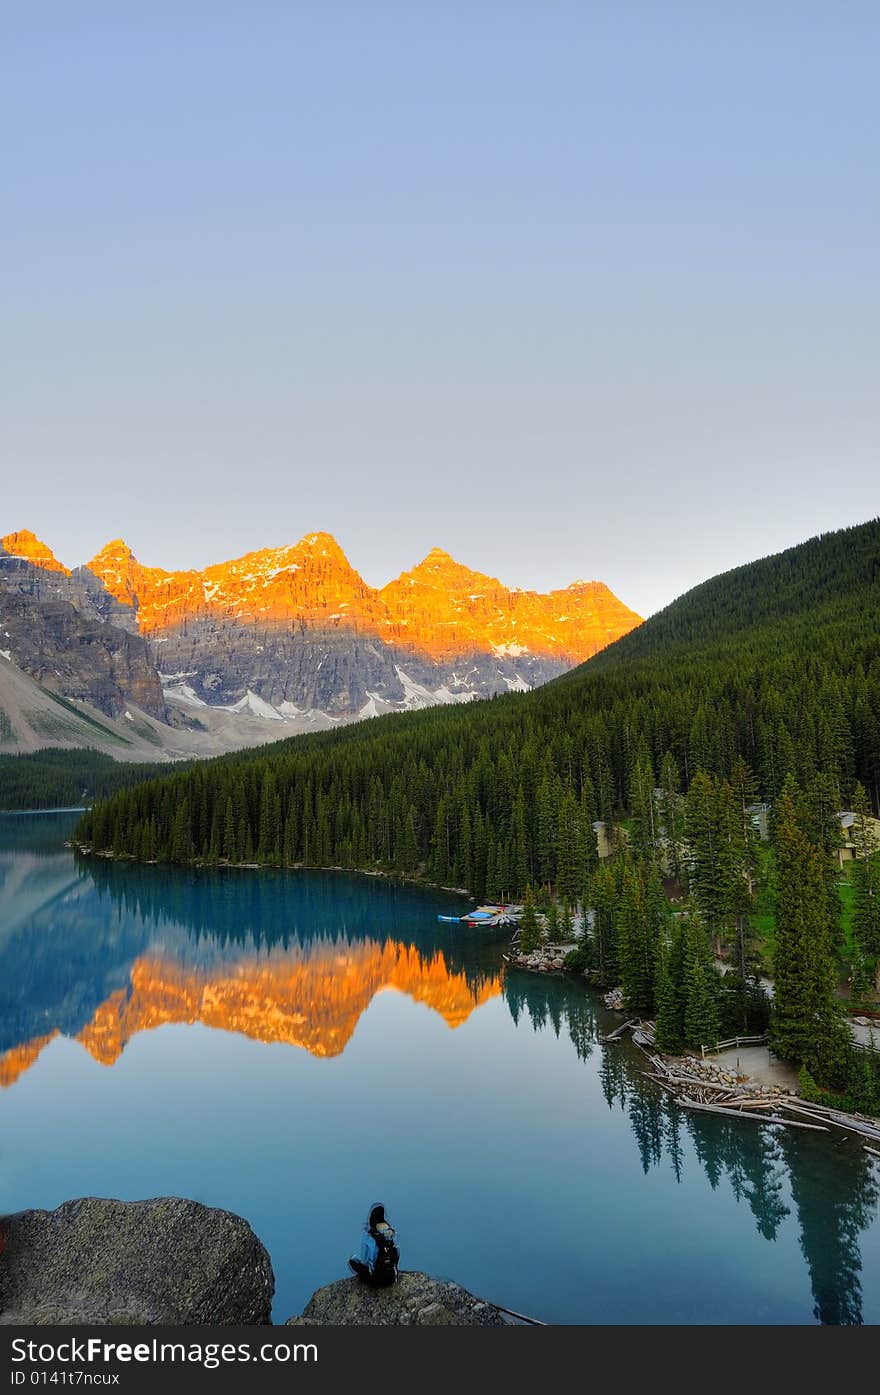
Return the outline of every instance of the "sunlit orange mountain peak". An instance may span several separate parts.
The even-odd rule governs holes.
[[[49,547],[30,530],[25,529],[10,533],[0,539],[0,545],[10,555],[24,559],[46,570],[58,572],[69,576],[71,571],[57,559]]]
[[[210,565],[202,570],[171,571],[142,565],[122,540],[110,543],[87,564],[117,600],[137,605],[139,629],[147,635],[157,635],[202,615],[248,624],[299,621],[306,626],[369,623],[377,629],[384,618],[377,594],[351,566],[340,546],[330,534],[318,532],[307,535],[294,545],[253,551],[233,560]]]
[[[640,617],[623,604],[603,583],[578,581],[566,588],[545,593],[506,587],[499,579],[461,565],[440,547],[434,547],[420,564],[384,587],[381,593],[401,637],[435,657],[446,657],[458,653],[487,651],[506,656],[519,656],[527,653],[560,659],[572,663],[581,662],[640,623]]]
[[[287,547],[261,550],[199,570],[171,571],[142,565],[121,539],[107,545],[88,565],[117,600],[137,606],[140,631],[157,638],[201,616],[249,624],[295,623],[305,628],[352,628],[436,660],[477,653],[515,657],[530,654],[571,664],[582,661],[639,623],[640,618],[599,581],[580,581],[567,588],[544,593],[508,587],[496,578],[462,565],[440,547],[433,548],[420,564],[380,589],[371,588],[350,563],[332,535],[318,531]]]

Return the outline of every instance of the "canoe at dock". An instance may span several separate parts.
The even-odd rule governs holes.
[[[504,905],[481,905],[459,917],[437,914],[438,921],[446,923],[459,923],[468,925],[472,927],[490,927],[510,925],[515,924],[522,907]]]

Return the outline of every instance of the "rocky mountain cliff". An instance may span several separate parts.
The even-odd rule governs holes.
[[[240,719],[277,723],[277,735],[323,728],[362,717],[532,688],[585,660],[640,622],[602,583],[581,581],[547,594],[519,590],[461,565],[440,548],[383,588],[368,586],[330,534],[313,532],[291,546],[259,551],[200,570],[173,571],[143,565],[120,538],[108,544],[86,566],[69,570],[35,534],[22,530],[0,539],[0,649],[39,684],[119,718],[130,704],[181,729],[195,722]]]
[[[84,702],[113,718],[123,715],[129,702],[160,720],[166,715],[163,693],[150,646],[138,632],[136,610],[117,601],[87,567],[70,572],[31,533],[15,533],[0,540],[0,653],[43,687],[66,698]]]
[[[640,622],[639,617],[622,604],[602,582],[577,580],[565,588],[544,594],[506,587],[496,579],[463,566],[441,549],[435,547],[418,566],[386,585],[380,593],[388,611],[390,628],[397,644],[442,661],[464,654],[490,651],[498,657],[513,658],[531,657],[557,660],[566,666],[581,663]]]
[[[185,700],[291,718],[311,713],[338,720],[534,687],[589,657],[640,622],[602,583],[578,581],[565,589],[544,594],[505,587],[500,581],[462,566],[436,548],[416,567],[379,590],[368,586],[330,534],[314,533],[287,547],[256,552],[198,571],[171,571],[143,566],[121,539],[109,544],[87,565],[119,603],[136,608],[139,630],[153,641],[167,690]]]

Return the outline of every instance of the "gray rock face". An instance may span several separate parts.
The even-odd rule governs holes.
[[[136,617],[107,593],[101,582],[84,568],[70,576],[47,570],[0,550],[0,649],[8,652],[19,667],[39,683],[64,697],[85,701],[112,717],[120,717],[129,701],[161,720],[166,709],[158,674],[148,643],[136,632]]]
[[[70,601],[85,615],[92,614],[95,619],[101,620],[135,635],[139,634],[137,619],[137,606],[124,604],[111,595],[102,582],[86,567],[80,567],[73,570],[68,580],[71,586]]]
[[[67,601],[84,619],[109,623],[132,634],[138,634],[137,613],[136,607],[124,605],[113,597],[100,579],[85,567],[77,568],[69,574],[39,566],[25,558],[13,555],[0,546],[0,583],[6,592],[29,597],[32,601],[45,602]]]
[[[211,705],[231,706],[251,691],[276,708],[287,701],[302,709],[318,709],[332,715],[349,715],[361,710],[372,692],[389,701],[402,701],[405,695],[389,649],[379,639],[347,629],[318,630],[289,622],[258,626],[200,616],[163,636],[155,651],[164,679],[188,684],[202,700]]]
[[[0,1324],[126,1325],[131,1324],[204,1325],[269,1324],[275,1281],[269,1255],[243,1218],[178,1197],[128,1203],[95,1197],[68,1201],[54,1211],[28,1210],[0,1219]]]
[[[373,697],[391,705],[408,706],[408,696],[399,672],[434,695],[441,687],[456,695],[486,696],[541,684],[567,670],[566,663],[532,656],[506,657],[482,653],[460,657],[453,663],[435,662],[418,653],[387,644],[378,637],[349,628],[318,629],[291,622],[257,625],[200,616],[164,633],[159,642],[153,641],[156,660],[166,683],[185,683],[208,705],[232,706],[251,691],[276,708],[286,702],[305,710],[318,710],[336,718],[355,717]]]
[[[568,671],[571,666],[561,660],[529,654],[514,656],[497,655],[481,651],[459,656],[453,661],[434,661],[412,650],[396,648],[394,661],[410,678],[434,691],[443,686],[453,693],[470,693],[483,697],[539,686]]]
[[[337,1281],[316,1291],[300,1317],[291,1318],[287,1325],[345,1325],[368,1326],[395,1325],[448,1325],[503,1326],[515,1324],[513,1320],[492,1304],[478,1298],[454,1282],[438,1279],[417,1271],[402,1271],[396,1285],[375,1290],[355,1278]]]

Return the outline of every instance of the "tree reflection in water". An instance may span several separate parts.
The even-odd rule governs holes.
[[[644,1173],[668,1163],[677,1181],[682,1179],[688,1156],[682,1137],[690,1140],[690,1156],[697,1160],[714,1190],[726,1179],[736,1200],[748,1207],[760,1235],[773,1242],[784,1219],[794,1211],[800,1230],[800,1245],[809,1271],[816,1320],[822,1324],[855,1325],[862,1323],[860,1237],[874,1219],[880,1199],[879,1169],[858,1142],[835,1134],[825,1138],[784,1127],[775,1128],[689,1112],[639,1074],[642,1062],[627,1043],[598,1046],[603,1055],[597,1073],[607,1107],[627,1115]],[[579,984],[540,975],[510,972],[505,982],[505,996],[515,1022],[527,1016],[537,1032],[551,1025],[557,1033],[567,1031],[581,1059],[587,1059],[597,1047],[599,1006]]]

